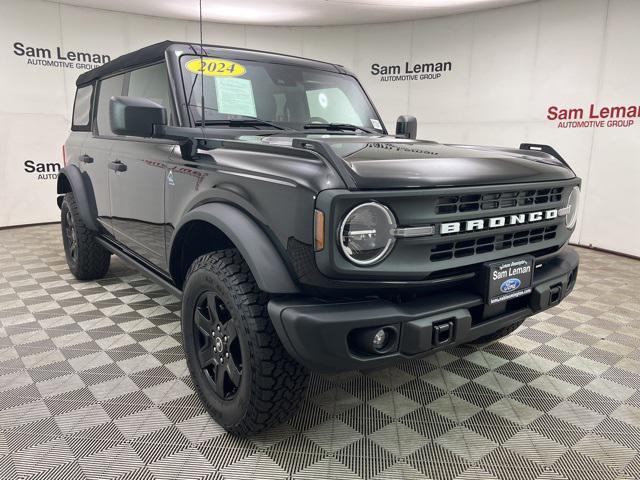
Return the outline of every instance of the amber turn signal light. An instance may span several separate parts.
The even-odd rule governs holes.
[[[325,242],[324,234],[325,230],[325,220],[324,213],[321,211],[316,209],[314,212],[314,251],[320,251],[324,248]]]

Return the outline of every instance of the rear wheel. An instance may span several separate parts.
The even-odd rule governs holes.
[[[97,242],[95,233],[85,225],[79,213],[77,204],[73,193],[66,193],[61,208],[61,223],[63,244],[67,263],[72,274],[79,280],[92,280],[104,277],[109,269],[111,253]]]
[[[246,435],[258,432],[285,421],[297,410],[304,396],[308,379],[306,370],[289,356],[279,340],[266,311],[267,295],[259,289],[248,267],[237,250],[230,249],[200,256],[189,269],[184,288],[182,316],[183,340],[187,363],[202,403],[215,420],[227,430],[238,435]]]

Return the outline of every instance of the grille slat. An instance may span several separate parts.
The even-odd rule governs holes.
[[[534,190],[529,190],[502,192],[496,192],[481,194],[450,195],[438,197],[436,204],[436,214],[440,215],[444,214],[465,213],[477,211],[498,210],[506,208],[512,208],[520,206],[531,206],[557,202],[561,200],[564,187],[554,187]]]
[[[471,239],[456,241],[449,241],[437,244],[432,247],[430,253],[430,260],[433,262],[445,261],[455,258],[461,258],[469,256],[503,250],[537,243],[555,238],[557,233],[558,225],[551,225],[544,227],[540,227],[514,232],[507,232],[499,234]]]

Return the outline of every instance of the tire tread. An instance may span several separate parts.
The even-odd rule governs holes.
[[[246,263],[237,249],[226,249],[200,256],[193,263],[187,272],[185,285],[194,272],[203,269],[213,273],[228,287],[236,305],[245,319],[243,323],[249,346],[250,364],[254,380],[251,384],[250,404],[244,417],[237,424],[226,427],[228,431],[238,435],[244,436],[262,431],[285,421],[297,410],[305,395],[309,375],[303,367],[290,357],[282,345],[267,313],[268,294],[260,290]],[[206,397],[196,383],[196,387],[207,408],[211,414],[212,407],[206,403]]]
[[[73,217],[78,243],[78,260],[74,265],[68,260],[69,267],[73,275],[79,280],[93,280],[103,278],[109,270],[111,253],[96,241],[96,234],[85,225],[79,213],[78,206],[73,193],[67,193],[64,198],[61,211],[62,215],[62,234],[65,235],[64,228],[64,216],[65,208],[69,209]]]

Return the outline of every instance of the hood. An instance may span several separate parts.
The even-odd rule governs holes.
[[[402,139],[386,136],[321,135],[307,135],[309,139],[325,141],[345,163],[359,188],[366,189],[417,188],[475,185],[487,185],[536,182],[575,178],[574,173],[564,163],[552,156],[538,151],[464,145],[450,145],[427,141]],[[291,138],[284,136],[265,137],[264,142],[274,144],[291,144]]]

